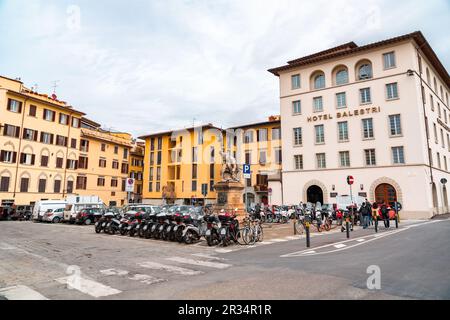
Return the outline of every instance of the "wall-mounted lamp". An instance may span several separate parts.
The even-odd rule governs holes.
[[[335,185],[333,183],[332,188],[332,190],[335,191]]]
[[[360,184],[360,190],[364,190],[364,185],[362,184]]]
[[[410,69],[407,70],[407,75],[409,76],[413,76],[414,75],[414,71]]]

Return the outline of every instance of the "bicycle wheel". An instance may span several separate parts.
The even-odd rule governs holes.
[[[264,235],[262,226],[259,223],[256,227],[257,233],[257,237],[256,241],[258,242],[262,242],[264,238]]]
[[[251,231],[249,227],[247,225],[242,231],[242,238],[245,244],[248,245],[250,243],[251,237]]]

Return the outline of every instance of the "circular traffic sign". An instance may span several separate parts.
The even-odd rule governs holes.
[[[353,176],[349,176],[351,175],[347,176],[347,182],[350,186],[351,185],[354,183],[354,179]]]

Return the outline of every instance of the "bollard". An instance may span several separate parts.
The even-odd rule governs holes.
[[[306,247],[309,248],[310,246],[310,223],[308,222],[307,221],[305,226],[306,236]]]
[[[295,214],[293,226],[294,230],[294,235],[298,234],[297,233],[296,227],[297,223],[297,219]]]
[[[346,233],[347,239],[350,238],[350,227],[349,220],[347,217],[346,222]]]

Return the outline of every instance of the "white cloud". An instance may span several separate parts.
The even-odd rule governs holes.
[[[449,66],[448,34],[449,6],[446,1],[343,1],[260,1],[126,1],[42,1],[13,0],[0,2],[0,31],[5,35],[1,47],[0,73],[12,77],[21,76],[27,85],[39,84],[40,90],[49,92],[52,80],[61,80],[58,90],[59,96],[106,126],[131,132],[136,135],[190,125],[194,117],[200,122],[226,126],[263,120],[269,115],[279,113],[278,82],[266,69],[283,64],[288,60],[349,41],[355,41],[361,44],[418,30],[423,31],[444,63]],[[80,28],[68,28],[67,22],[71,17],[67,10],[72,5],[80,7]],[[431,16],[441,18],[439,24]]]

